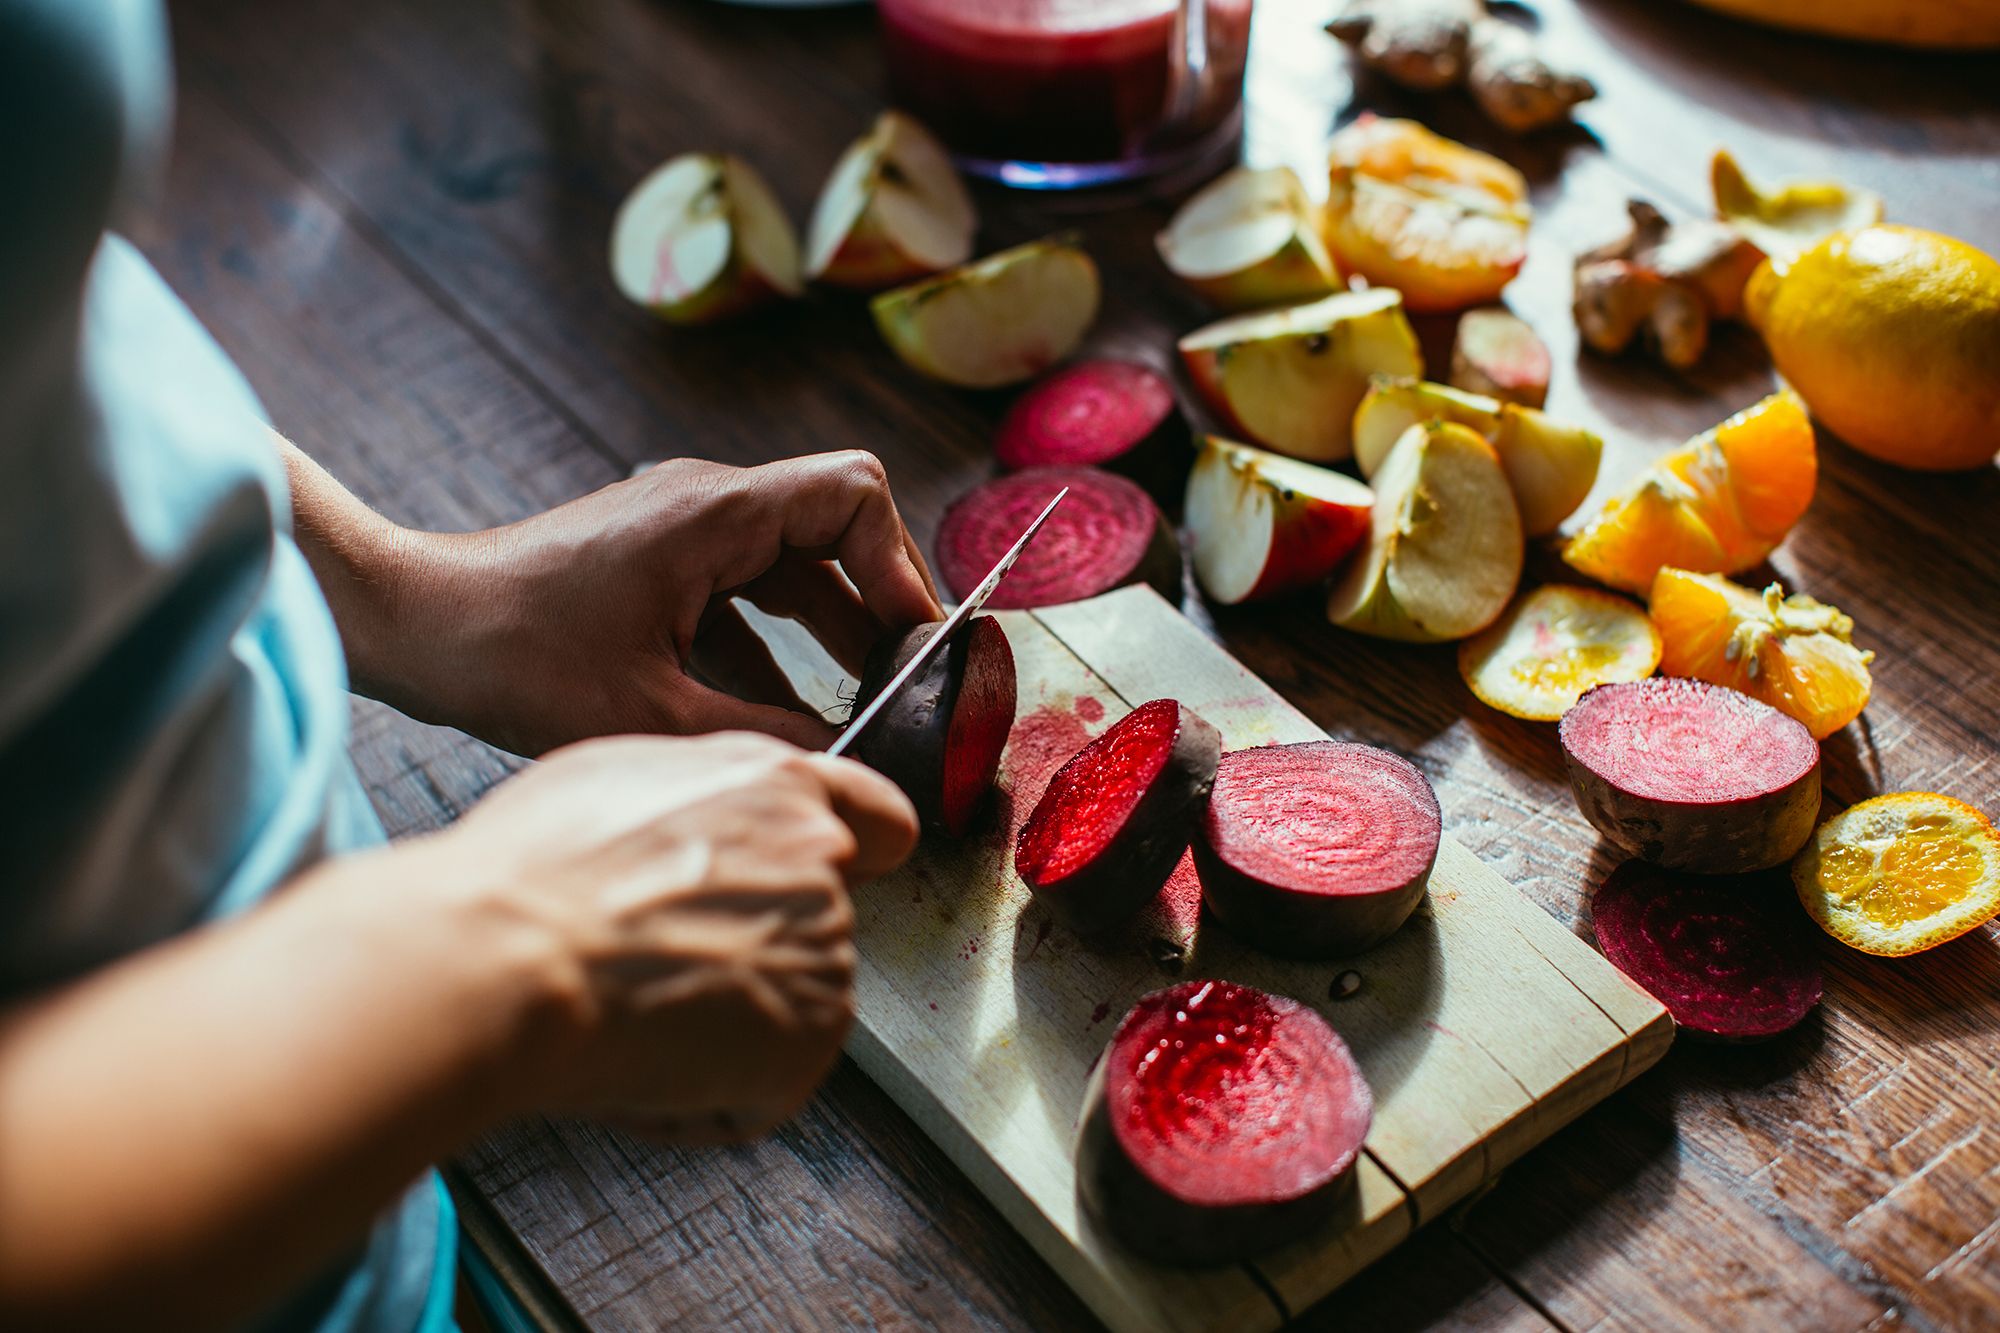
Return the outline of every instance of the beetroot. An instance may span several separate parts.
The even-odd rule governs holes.
[[[1037,468],[1002,476],[975,488],[946,509],[937,534],[937,572],[956,597],[964,598],[1064,485],[1071,491],[987,603],[995,609],[1039,607],[1088,598],[1132,582],[1148,582],[1176,602],[1180,596],[1181,561],[1177,538],[1161,511],[1140,486],[1125,478],[1090,468]]]
[[[1171,699],[1143,703],[1079,751],[1055,773],[1017,837],[1015,864],[1024,881],[1055,918],[1081,935],[1097,934],[1136,912],[1158,894],[1188,846],[1193,821],[1215,778],[1221,749],[1217,729]]]
[[[1089,1080],[1077,1143],[1078,1189],[1085,1211],[1134,1251],[1156,1261],[1208,1265],[1240,1259],[1283,1243],[1329,1218],[1349,1188],[1374,1109],[1370,1088],[1345,1044],[1319,1014],[1296,1001],[1225,981],[1187,981],[1146,996],[1122,1020]]]
[[[1354,743],[1322,741],[1237,751],[1223,757],[1194,855],[1208,909],[1235,934],[1268,952],[1298,958],[1322,958],[1358,952],[1393,934],[1420,902],[1442,838],[1441,810],[1429,781],[1408,760],[1380,748]]]
[[[1592,897],[1598,947],[1615,966],[1657,998],[1683,1029],[1730,1040],[1754,1040],[1773,1036],[1798,1024],[1822,999],[1823,979],[1812,931],[1787,883],[1774,876],[1681,876],[1637,860],[1620,865]]]
[[[1018,398],[1000,424],[995,437],[995,454],[1001,466],[1010,471],[1041,466],[1102,466],[1112,468],[1153,489],[1168,485],[1184,473],[1189,460],[1191,438],[1168,382],[1155,371],[1135,363],[1108,360],[1080,362],[1054,372],[1033,385]]]
[[[1820,748],[1798,720],[1737,691],[1693,679],[1657,677],[1593,688],[1563,715],[1558,728],[1572,788],[1582,813],[1606,840],[1628,853],[1670,868],[1707,873],[1739,873],[1778,865],[1793,856],[1813,832],[1821,794]]]
[[[927,825],[956,837],[966,833],[992,785],[1016,710],[1015,662],[1005,632],[992,616],[973,617],[942,653],[888,705],[855,744],[855,756],[895,782],[910,798]],[[870,656],[862,677],[855,711],[866,706],[939,626],[932,622],[882,642]]]

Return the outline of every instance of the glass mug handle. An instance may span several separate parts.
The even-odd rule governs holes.
[[[1213,76],[1210,62],[1208,8],[1207,0],[1179,0],[1169,50],[1170,63],[1165,111],[1160,131],[1169,135],[1193,122],[1209,101]]]

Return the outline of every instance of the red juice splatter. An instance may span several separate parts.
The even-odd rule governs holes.
[[[1093,724],[1103,719],[1105,711],[1102,702],[1093,696],[1081,696],[1076,699],[1074,707],[1076,715],[1085,722]]]
[[[1090,1025],[1094,1026],[1104,1020],[1108,1015],[1110,1007],[1108,1000],[1097,1004],[1093,1010],[1090,1019]]]

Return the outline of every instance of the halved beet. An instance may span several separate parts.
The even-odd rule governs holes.
[[[1187,981],[1146,996],[1122,1020],[1088,1082],[1077,1145],[1078,1188],[1085,1210],[1129,1248],[1156,1261],[1206,1265],[1243,1258],[1286,1242],[1329,1218],[1351,1185],[1358,1156],[1372,1120],[1373,1094],[1346,1045],[1318,1013],[1294,1000],[1222,980]]]
[[[1408,760],[1383,749],[1356,743],[1322,741],[1236,751],[1223,757],[1194,854],[1208,908],[1230,931],[1263,950],[1288,957],[1323,958],[1359,952],[1392,934],[1421,902],[1442,834],[1441,809],[1428,779]]]
[[[1162,699],[1142,704],[1085,746],[1054,774],[1017,838],[1015,864],[1024,881],[1055,918],[1081,935],[1101,932],[1134,913],[1157,895],[1187,848],[1194,820],[1214,781],[1222,748],[1217,730],[1174,700]]]
[[[1821,797],[1820,749],[1805,725],[1785,714],[1740,692],[1694,679],[1658,677],[1593,688],[1565,713],[1558,726],[1571,786],[1583,814],[1605,839],[1626,852],[1669,868],[1716,874],[1749,872],[1786,862],[1812,834]]]
[[[1158,507],[1140,486],[1126,478],[1091,468],[1038,468],[1005,475],[978,486],[947,508],[937,532],[937,572],[955,596],[965,598],[1063,486],[1071,491],[986,604],[996,609],[1037,607],[1084,599],[1133,582],[1148,582],[1174,602],[1180,595],[1181,559],[1177,538]]]
[[[1053,372],[1024,391],[1000,423],[995,436],[995,457],[1009,471],[1045,466],[1100,466],[1114,469],[1153,489],[1169,485],[1189,464],[1191,437],[1168,381],[1152,369],[1132,362],[1104,360],[1079,362]]]
[[[997,619],[983,615],[970,620],[936,660],[893,701],[856,743],[855,756],[895,782],[910,798],[926,824],[955,837],[966,833],[991,788],[1016,710],[1016,672],[1011,647]],[[882,642],[870,656],[861,680],[855,710],[865,706],[939,627],[933,622]]]
[[[1813,930],[1786,881],[1767,875],[1700,876],[1674,873],[1635,859],[1619,866],[1592,897],[1595,928],[1599,948],[1614,965],[1663,1004],[1681,1028],[1715,1037],[1743,1041],[1771,1037],[1796,1025],[1821,1001],[1824,983]]]

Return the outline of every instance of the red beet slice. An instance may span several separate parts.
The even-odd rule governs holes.
[[[1562,718],[1558,727],[1571,785],[1582,813],[1605,839],[1626,852],[1670,868],[1716,874],[1749,872],[1787,862],[1813,832],[1821,794],[1820,749],[1803,723],[1740,692],[1698,680],[1656,677],[1592,688]]]
[[[1675,874],[1639,860],[1621,864],[1592,897],[1597,942],[1608,960],[1663,1004],[1682,1029],[1720,1038],[1745,1041],[1770,1037],[1797,1025],[1821,1001],[1824,981],[1810,926],[1788,884],[1768,875],[1702,876]]]
[[[996,610],[1038,607],[1089,598],[1132,582],[1149,582],[1172,601],[1180,599],[1181,561],[1176,535],[1155,503],[1139,485],[1123,477],[1090,468],[1036,468],[999,477],[974,489],[947,508],[937,534],[937,571],[956,598],[966,596],[1058,492],[1067,485],[1070,493],[986,604]]]
[[[1081,935],[1099,933],[1129,916],[1155,898],[1187,848],[1194,819],[1215,778],[1222,747],[1217,729],[1175,701],[1163,699],[1142,704],[1084,747],[1055,773],[1017,837],[1015,864],[1024,881],[1055,918]]]
[[[1168,381],[1148,367],[1129,362],[1107,360],[1079,362],[1048,375],[1020,395],[1000,424],[995,437],[995,454],[1001,466],[1011,471],[1044,466],[1101,466],[1115,469],[1151,488],[1167,485],[1190,461],[1190,436]]]
[[[1346,1193],[1373,1115],[1372,1092],[1344,1042],[1318,1013],[1294,1000],[1225,981],[1187,981],[1143,997],[1122,1020],[1090,1079],[1077,1142],[1078,1188],[1086,1212],[1143,1257],[1166,1262],[1210,1264],[1240,1259],[1283,1243],[1329,1218]]]
[[[1005,632],[992,616],[975,616],[922,675],[899,694],[856,743],[855,756],[895,782],[911,799],[926,824],[956,838],[968,830],[991,788],[1016,710],[1016,667]],[[865,706],[939,627],[936,623],[917,627],[878,646],[865,668],[855,709]]]
[[[1362,744],[1323,741],[1243,750],[1223,757],[1194,855],[1207,905],[1216,918],[1242,939],[1273,954],[1301,958],[1323,958],[1358,952],[1391,935],[1420,903],[1442,838],[1441,811],[1431,784],[1411,762],[1388,751]]]

